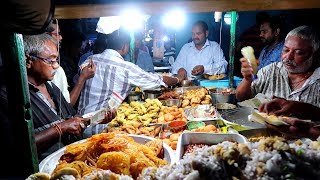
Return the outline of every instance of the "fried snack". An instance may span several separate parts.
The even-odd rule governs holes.
[[[100,134],[94,135],[86,141],[82,143],[78,143],[66,148],[65,154],[60,158],[59,163],[56,167],[53,173],[56,176],[68,175],[73,173],[75,176],[86,177],[99,169],[109,169],[115,173],[119,174],[130,175],[134,177],[140,174],[144,167],[158,167],[168,163],[164,160],[156,156],[162,151],[162,142],[159,143],[158,140],[152,141],[145,145],[135,142],[133,138],[125,135],[118,135],[114,133],[102,133]],[[79,154],[83,154],[83,160],[79,161],[74,160],[70,162],[64,160],[66,153],[70,155],[70,152],[75,152]],[[145,127],[145,130],[147,130],[152,127]],[[80,153],[79,148],[84,151]],[[67,160],[73,159],[71,157]],[[77,151],[73,150],[77,149]]]
[[[158,156],[158,155],[161,151],[161,150],[163,147],[163,142],[161,140],[157,139],[157,140],[150,141],[145,144],[145,145],[155,152],[156,156]]]
[[[50,175],[46,173],[38,172],[39,173],[35,173],[29,176],[28,177],[26,180],[50,180]]]
[[[80,179],[81,177],[78,171],[74,168],[69,167],[65,167],[57,171],[53,171],[55,172],[51,175],[51,180],[62,179],[63,179],[62,177],[67,175],[71,175],[74,176],[75,179]]]
[[[119,174],[130,175],[130,158],[126,153],[122,152],[109,152],[101,154],[97,162],[97,167],[102,169],[109,170],[110,170],[115,173]]]

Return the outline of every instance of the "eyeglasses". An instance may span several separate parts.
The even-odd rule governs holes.
[[[57,36],[62,34],[59,32],[48,32],[48,34],[52,36],[52,35]]]
[[[53,60],[45,58],[35,55],[30,55],[30,57],[37,59],[39,59],[48,64],[52,66],[56,66],[60,64],[59,63],[57,60]]]

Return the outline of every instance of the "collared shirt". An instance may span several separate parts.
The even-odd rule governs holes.
[[[96,72],[94,77],[87,80],[81,92],[78,109],[79,114],[83,115],[92,112],[96,111],[109,106],[108,102],[113,92],[117,93],[120,96],[124,99],[129,93],[132,86],[136,86],[140,87],[144,89],[151,89],[156,88],[162,86],[160,85],[166,86],[164,82],[162,76],[155,73],[149,73],[145,71],[136,65],[130,62],[125,61],[121,55],[116,51],[111,49],[107,49],[100,54],[93,55],[93,60],[96,65]]]
[[[209,75],[226,73],[228,63],[226,61],[221,48],[217,42],[207,40],[203,47],[199,50],[196,48],[194,43],[192,42],[185,44],[180,51],[176,60],[172,65],[172,73],[176,75],[178,71],[181,67],[182,68],[186,69],[187,72],[189,77],[193,77],[191,73],[193,68],[198,65],[203,65],[204,67],[204,74],[209,74]]]
[[[135,64],[139,66],[142,69],[148,72],[155,72],[153,62],[151,57],[149,53],[145,51],[139,49],[139,50],[136,63]]]
[[[259,62],[258,70],[259,70],[264,67],[274,62],[280,62],[281,60],[281,55],[284,44],[284,41],[282,41],[275,46],[275,47],[268,51],[267,50],[268,46],[264,47],[260,54],[259,58],[260,64]]]
[[[49,128],[53,125],[60,122],[73,117],[76,113],[69,103],[65,100],[63,96],[60,97],[60,91],[56,85],[52,82],[50,86],[47,82],[46,85],[47,89],[57,109],[53,111],[53,109],[48,101],[44,100],[44,96],[38,89],[33,86],[29,84],[30,97],[31,103],[32,112],[32,116],[34,127],[34,132],[39,133]],[[44,158],[59,149],[63,147],[63,146],[82,139],[82,136],[76,136],[68,134],[64,134],[61,138],[61,142],[57,142],[54,144],[44,152],[38,152],[38,154],[40,159]]]
[[[292,91],[289,82],[288,73],[285,68],[282,62],[273,63],[261,69],[257,74],[258,78],[252,82],[251,86],[251,90],[254,96],[259,93],[265,94],[269,97],[275,96],[284,98],[290,100],[300,101],[312,104],[320,108],[320,67],[317,68],[313,73],[305,82],[302,87],[296,90]]]
[[[53,82],[60,90],[68,103],[70,103],[70,94],[68,90],[68,83],[66,75],[62,67],[60,66],[56,71],[56,72],[52,81],[50,82],[49,80],[49,83]]]

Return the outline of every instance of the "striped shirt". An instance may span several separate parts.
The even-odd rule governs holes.
[[[302,87],[298,89],[293,91],[290,87],[289,81],[288,74],[285,67],[281,62],[273,63],[259,70],[257,76],[259,77],[254,81],[252,82],[251,86],[251,90],[254,96],[259,93],[264,94],[269,97],[275,96],[284,98],[290,100],[300,101],[312,104],[320,108],[320,67],[317,68],[313,73],[305,82]]]
[[[206,42],[203,47],[199,50],[196,48],[194,42],[191,42],[184,45],[180,51],[176,60],[172,65],[172,74],[177,74],[178,70],[183,67],[187,72],[188,76],[189,77],[193,77],[191,73],[194,67],[198,65],[203,65],[204,67],[204,73],[202,74],[207,74],[211,75],[216,74],[221,74],[226,73],[228,63],[225,59],[223,52],[219,44],[213,41],[206,40]]]
[[[92,56],[93,60],[96,65],[96,72],[93,78],[87,80],[81,92],[78,109],[78,113],[81,115],[96,111],[109,106],[108,102],[113,92],[117,93],[119,95],[124,99],[126,98],[129,93],[132,86],[136,86],[140,87],[144,89],[151,89],[156,88],[161,86],[166,86],[164,82],[162,76],[155,73],[149,73],[143,70],[136,65],[130,62],[125,61],[121,55],[116,51],[111,49],[107,49],[100,54],[96,54]]]

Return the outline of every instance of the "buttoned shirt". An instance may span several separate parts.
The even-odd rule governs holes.
[[[60,89],[60,90],[68,103],[70,103],[70,94],[68,90],[68,83],[66,75],[62,67],[60,66],[56,71],[56,72],[52,81],[47,81],[49,82],[50,85],[51,83],[52,82]]]
[[[275,47],[268,51],[267,48],[269,47],[264,47],[259,56],[259,63],[258,70],[259,70],[264,67],[272,63],[276,62],[280,62],[281,60],[281,55],[284,44],[284,41],[283,41],[279,43],[278,43]]]
[[[121,55],[116,51],[111,49],[107,49],[100,54],[93,55],[93,60],[96,65],[96,72],[93,78],[87,80],[81,93],[79,101],[78,112],[82,115],[87,113],[96,111],[109,106],[108,102],[112,94],[115,93],[122,97],[124,99],[129,93],[132,86],[136,86],[140,87],[144,89],[151,89],[156,88],[162,86],[166,86],[161,75],[154,73],[149,73],[145,71],[136,65],[130,62],[125,61]]]
[[[149,53],[149,52],[144,51],[139,49],[139,50],[136,62],[134,63],[137,65],[142,69],[148,72],[155,72],[153,62],[151,57]]]
[[[172,74],[177,74],[177,73],[180,68],[184,68],[187,72],[188,73],[188,77],[192,77],[191,73],[194,67],[198,65],[203,65],[204,67],[204,73],[202,74],[207,74],[211,75],[216,74],[221,74],[226,73],[228,63],[227,62],[224,57],[223,52],[219,44],[213,41],[206,40],[206,41],[203,47],[199,50],[196,48],[194,43],[192,42],[185,44],[180,51],[176,60],[172,65]]]
[[[273,63],[261,69],[257,74],[258,78],[252,82],[251,86],[251,90],[254,97],[258,92],[264,94],[269,97],[275,96],[284,98],[290,100],[300,101],[312,104],[320,108],[320,67],[317,68],[313,73],[305,82],[301,88],[294,90],[291,89],[289,82],[288,73],[282,62]]]

